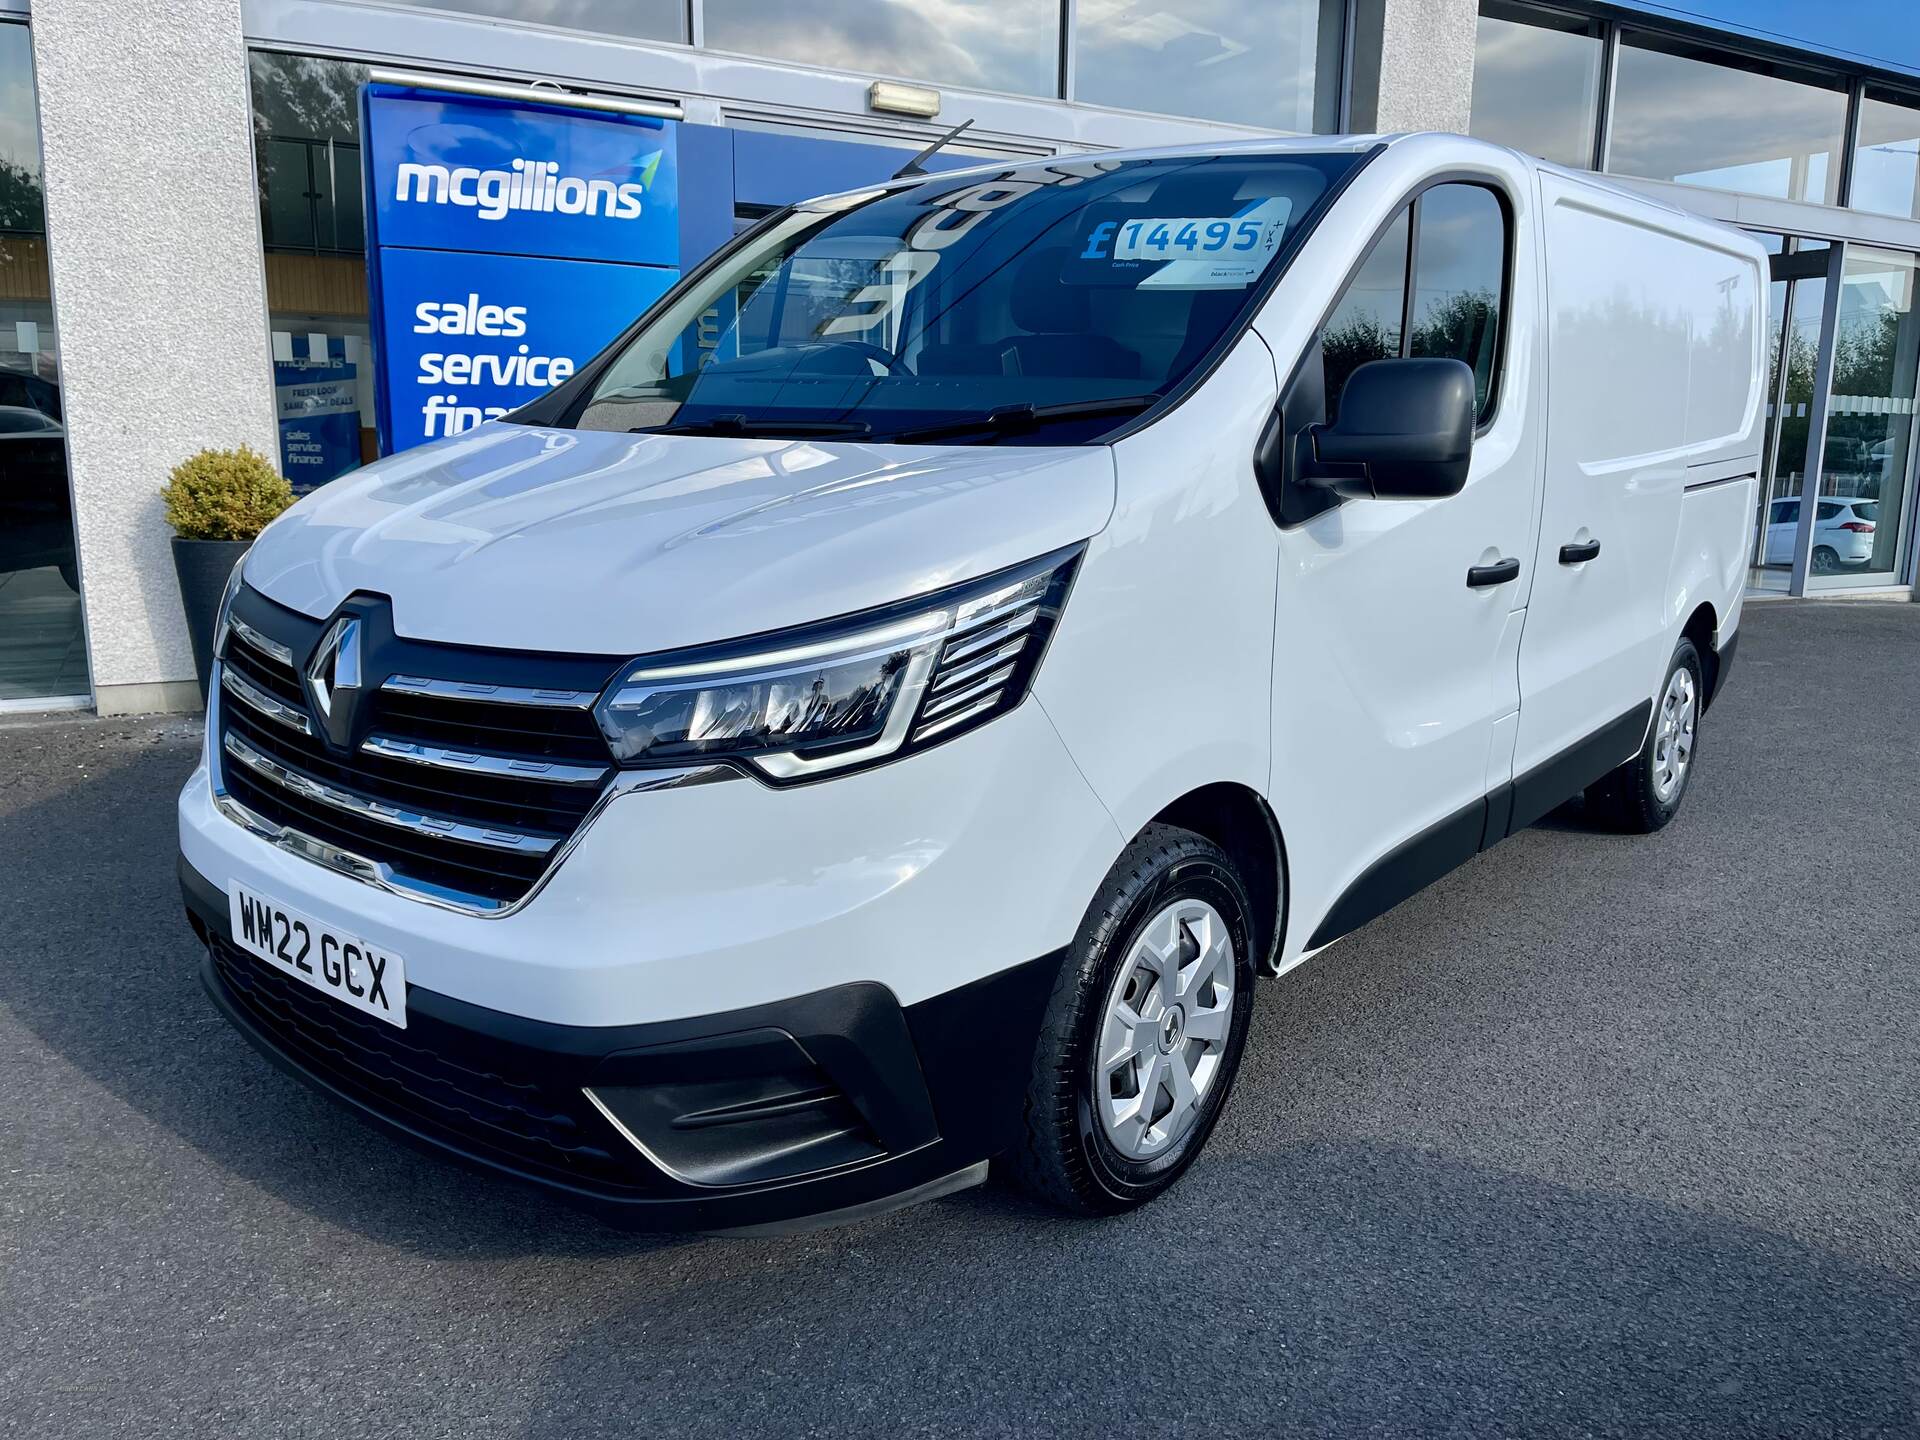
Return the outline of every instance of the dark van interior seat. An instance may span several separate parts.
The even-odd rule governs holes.
[[[1096,330],[1094,309],[1098,288],[1063,283],[1060,277],[1068,252],[1061,247],[1032,251],[1021,260],[1009,296],[1009,316],[1021,332],[993,342],[931,344],[921,350],[916,368],[921,375],[970,376],[1020,376],[1137,379],[1144,375],[1141,354]]]

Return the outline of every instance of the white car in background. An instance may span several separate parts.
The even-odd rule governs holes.
[[[1833,498],[1819,500],[1815,517],[1814,540],[1810,569],[1815,574],[1832,574],[1867,565],[1873,554],[1879,507],[1878,500]],[[1784,566],[1791,565],[1802,500],[1797,498],[1774,499],[1770,509],[1764,564]]]

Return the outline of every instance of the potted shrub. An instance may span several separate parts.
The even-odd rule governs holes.
[[[246,446],[226,450],[204,449],[175,466],[163,491],[167,521],[173,529],[172,551],[187,621],[200,688],[204,699],[210,674],[214,627],[221,596],[233,569],[260,531],[293,502],[292,488],[265,456]]]

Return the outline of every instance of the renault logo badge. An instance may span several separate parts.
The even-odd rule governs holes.
[[[362,688],[360,620],[352,616],[336,619],[316,649],[306,671],[311,702],[328,740],[338,749],[348,749],[352,745],[356,712]]]

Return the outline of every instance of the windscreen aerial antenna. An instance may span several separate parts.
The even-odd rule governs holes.
[[[912,158],[889,178],[896,180],[928,173],[923,162],[941,150],[972,125],[974,121],[970,118],[962,121],[936,139]]]

